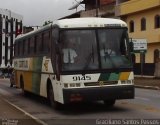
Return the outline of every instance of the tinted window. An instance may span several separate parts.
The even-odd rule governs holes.
[[[63,57],[63,69],[62,69],[63,71],[74,70],[86,70],[98,69],[98,60],[97,47],[95,31],[93,30],[70,30],[68,31],[64,31],[60,33],[60,41],[62,49]]]

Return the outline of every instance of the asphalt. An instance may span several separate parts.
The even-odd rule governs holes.
[[[34,119],[26,113],[22,111],[15,106],[10,103],[6,100],[0,95],[0,125],[41,125],[41,123],[40,123]]]
[[[22,110],[8,102],[6,99],[5,100],[1,94],[0,96],[0,125],[2,124],[3,125],[9,124],[20,125],[40,125],[44,124],[40,122],[35,118],[34,118],[26,113],[22,111]],[[152,76],[135,76],[135,87],[139,88],[152,89],[156,90],[160,90],[160,78],[156,78]]]

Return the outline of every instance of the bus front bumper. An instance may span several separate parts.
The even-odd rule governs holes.
[[[125,85],[121,86],[114,86],[100,87],[84,88],[75,88],[63,89],[63,92],[64,104],[67,103],[73,102],[90,101],[106,100],[121,99],[133,99],[135,94],[134,85]]]

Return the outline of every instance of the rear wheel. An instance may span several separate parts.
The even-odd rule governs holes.
[[[56,101],[55,102],[54,95],[53,88],[51,84],[49,84],[48,87],[48,95],[47,93],[48,99],[49,101],[51,106],[56,109],[61,109],[62,105]]]
[[[104,104],[108,107],[113,107],[116,101],[117,100],[112,99],[114,100],[104,100]]]

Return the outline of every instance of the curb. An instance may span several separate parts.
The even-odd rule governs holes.
[[[140,88],[149,89],[156,90],[160,90],[160,87],[154,86],[156,87],[151,86],[147,86],[135,85],[136,88]]]
[[[14,104],[10,102],[6,99],[3,99],[4,101],[18,110],[22,112],[26,115],[34,120],[38,123],[42,125],[49,125],[43,121],[28,113]]]
[[[134,75],[135,78],[151,78],[149,79],[157,78],[155,76],[151,76],[143,75],[144,76],[140,75]]]

